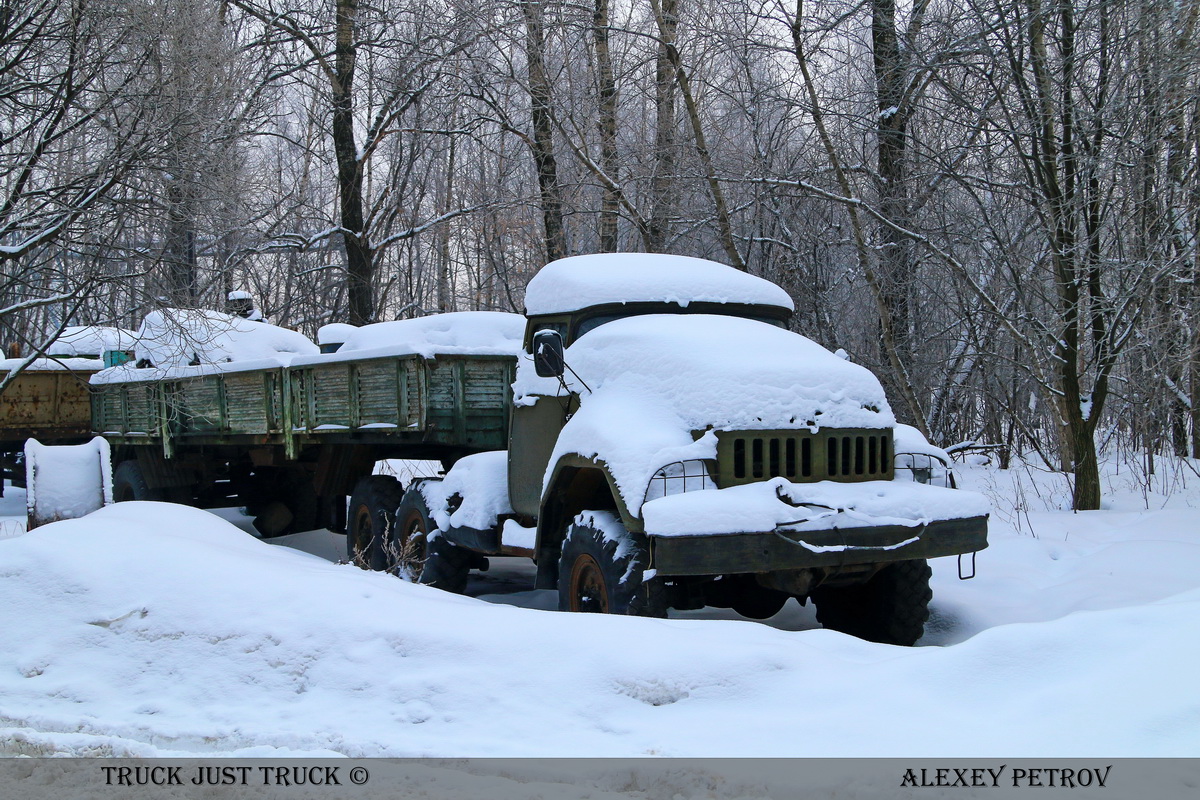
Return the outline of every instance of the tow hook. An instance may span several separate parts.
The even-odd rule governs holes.
[[[968,580],[974,578],[976,574],[976,551],[970,552],[970,574],[964,574],[964,569],[963,554],[958,554],[958,571],[960,580]]]

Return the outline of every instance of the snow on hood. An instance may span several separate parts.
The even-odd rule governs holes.
[[[705,302],[768,305],[794,310],[794,303],[786,292],[769,281],[709,260],[673,255],[638,253],[576,255],[546,264],[527,285],[525,303],[527,314],[534,315],[570,312],[600,304],[635,302],[668,302],[686,306],[692,302]]]
[[[590,331],[566,350],[566,360],[579,379],[568,374],[569,384],[589,402],[588,386],[593,394],[614,389],[643,396],[648,403],[662,403],[674,409],[691,431],[711,427],[719,429],[890,428],[896,423],[879,380],[866,368],[843,360],[807,338],[759,321],[713,315],[644,315],[614,321]],[[537,379],[531,363],[523,362],[515,389],[518,402],[527,394],[554,394],[555,379]]]
[[[475,311],[443,313],[412,319],[376,323],[356,328],[341,329],[336,332],[346,337],[336,355],[325,355],[321,361],[372,356],[417,354],[427,358],[449,354],[494,355],[516,355],[521,351],[525,322],[521,315],[501,312]]]
[[[618,320],[593,329],[566,350],[566,361],[579,377],[568,374],[568,384],[581,395],[581,407],[562,430],[551,459],[550,470],[561,456],[573,453],[605,461],[632,513],[637,514],[650,476],[665,464],[678,460],[716,458],[716,436],[710,433],[694,441],[692,431],[707,430],[862,428],[891,428],[896,422],[878,379],[868,369],[841,359],[805,337],[754,320],[711,315],[645,315]],[[520,359],[515,390],[517,404],[531,403],[533,395],[556,395],[558,381],[536,377],[530,360]]]

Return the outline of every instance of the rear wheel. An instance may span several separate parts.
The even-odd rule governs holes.
[[[429,534],[435,529],[426,501],[418,488],[414,486],[404,493],[395,513],[396,523],[385,541],[385,569],[407,580],[415,582],[422,574],[427,558]]]
[[[931,571],[925,559],[899,562],[884,567],[865,583],[851,586],[819,588],[812,593],[817,619],[824,627],[875,642],[907,646],[915,644],[923,634],[932,592],[929,586]]]
[[[137,460],[127,460],[120,463],[113,472],[113,502],[141,501],[184,502],[190,495],[190,490],[186,487],[162,488],[150,488],[147,482],[140,464]]]
[[[558,589],[560,610],[566,611],[666,617],[665,594],[660,580],[644,576],[649,562],[645,539],[627,531],[614,513],[605,511],[586,511],[577,516],[568,528],[559,563]]]
[[[347,528],[347,554],[350,562],[364,569],[383,570],[387,568],[385,544],[395,526],[397,510],[403,495],[403,488],[395,478],[389,476],[371,475],[359,480],[353,490],[348,511]]]

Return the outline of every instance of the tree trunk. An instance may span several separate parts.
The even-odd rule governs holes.
[[[561,193],[554,150],[551,104],[551,89],[544,63],[544,38],[541,3],[534,0],[522,0],[521,7],[526,22],[526,53],[533,128],[532,149],[537,170],[545,237],[546,260],[551,261],[565,257],[568,249],[563,219]]]
[[[667,22],[660,0],[651,0],[661,40],[674,71],[676,82],[682,96],[693,136],[695,147],[705,173],[715,211],[718,237],[732,267],[744,271],[749,270],[737,247],[723,191],[716,173],[703,129],[697,104],[690,88],[690,81],[674,38],[674,30]]]
[[[596,0],[594,14],[593,37],[597,63],[601,168],[613,183],[617,181],[619,165],[617,146],[617,93],[609,44],[609,0]],[[616,252],[618,246],[619,194],[611,183],[603,188],[599,224],[599,242],[598,247],[600,252]]]
[[[179,174],[183,169],[176,169],[166,178],[167,216],[167,232],[165,252],[165,294],[170,304],[181,307],[191,307],[195,305],[198,292],[193,193],[186,176]]]
[[[912,99],[906,90],[911,77],[905,63],[909,56],[901,49],[895,21],[896,5],[894,0],[872,0],[872,38],[877,107],[877,171],[880,213],[895,225],[908,230],[913,230],[910,210],[907,141],[907,125],[912,112]],[[915,265],[913,243],[894,227],[883,225],[880,229],[879,281],[883,303],[887,306],[891,320],[893,341],[897,358],[908,367],[912,359],[910,306],[909,298]],[[920,25],[917,17],[910,25]]]
[[[357,49],[355,39],[357,0],[337,0],[335,56],[334,72],[331,76],[333,103],[332,132],[340,198],[342,236],[346,252],[350,325],[364,325],[375,321],[374,290],[374,255],[364,226],[363,171],[356,144],[353,123],[353,86]]]
[[[647,247],[652,252],[661,252],[666,248],[671,232],[671,221],[674,216],[673,187],[676,168],[676,87],[675,68],[667,52],[667,40],[674,41],[678,24],[677,0],[661,0],[661,12],[659,18],[660,37],[656,47],[655,70],[655,122],[654,169],[650,189],[651,212],[648,226]]]

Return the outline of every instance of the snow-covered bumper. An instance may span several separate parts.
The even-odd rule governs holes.
[[[828,481],[796,485],[779,477],[765,482],[717,490],[689,492],[648,501],[642,508],[645,531],[651,542],[653,567],[662,575],[730,574],[925,559],[986,549],[988,503],[980,494],[900,481],[877,481],[848,484]]]

